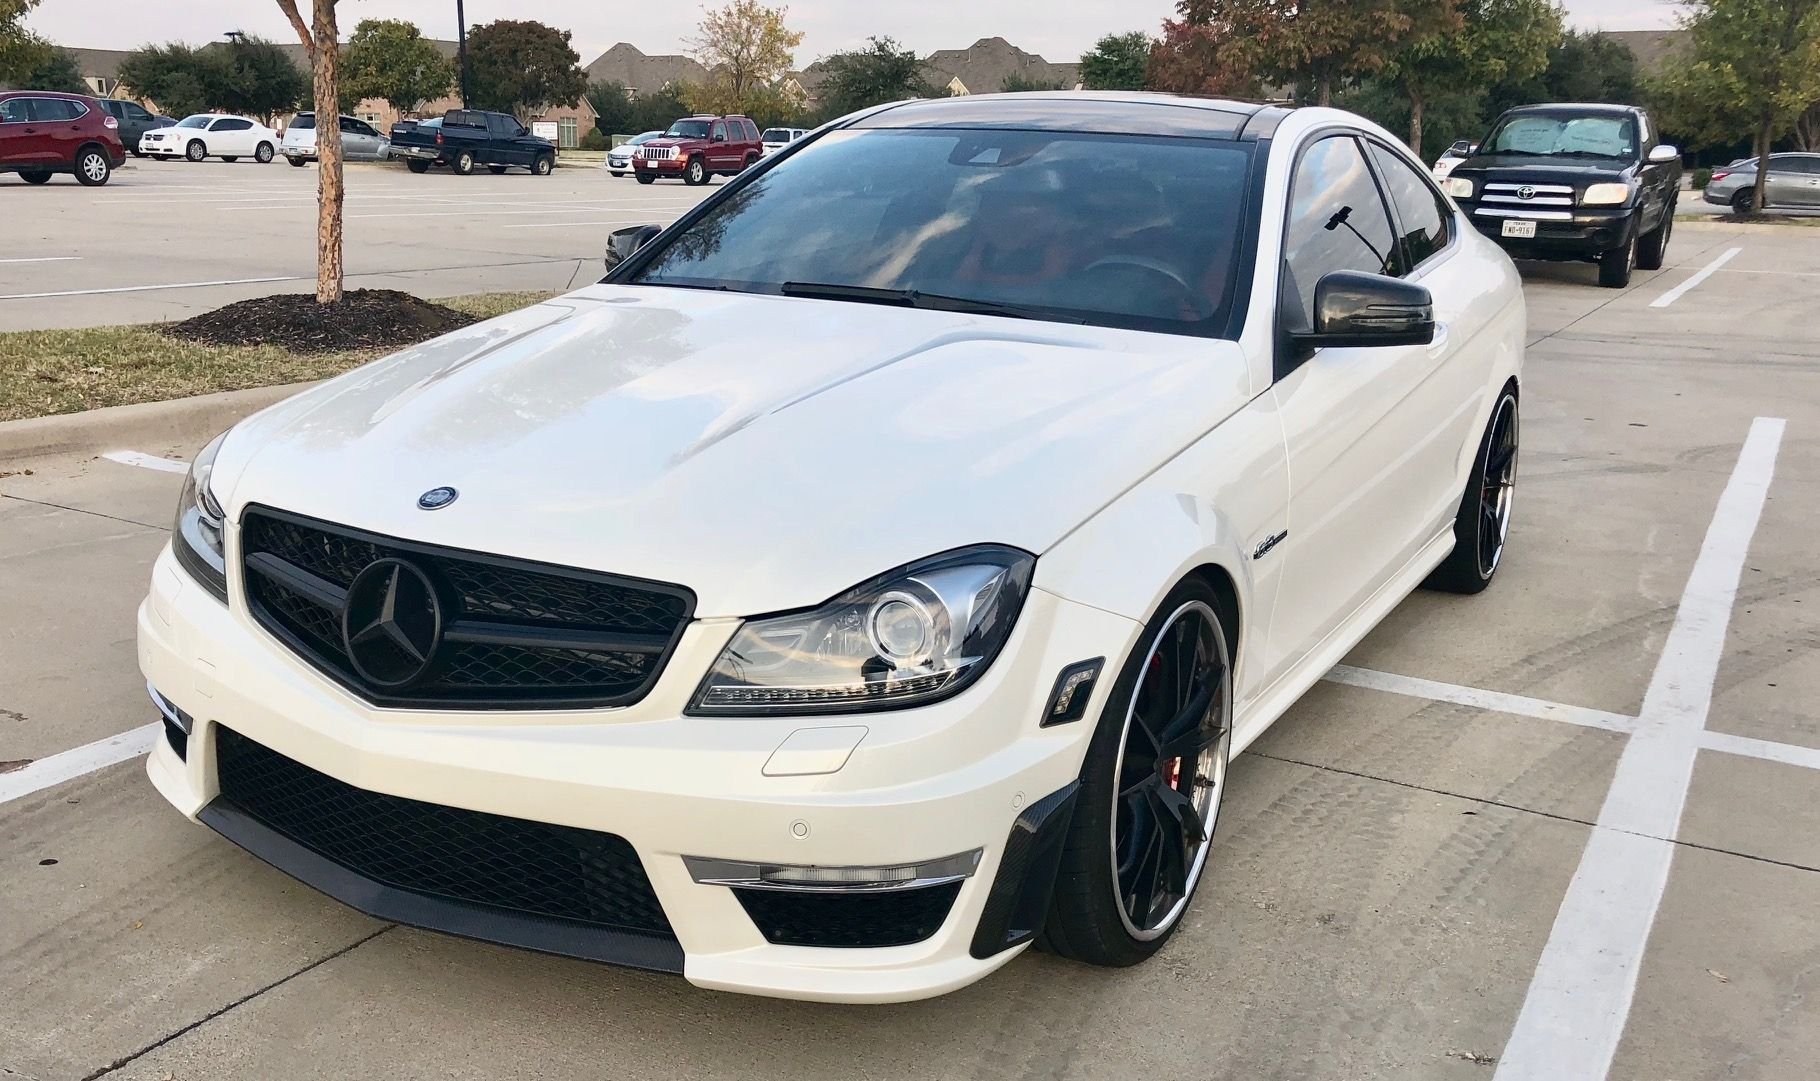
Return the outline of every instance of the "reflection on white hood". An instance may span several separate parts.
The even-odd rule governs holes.
[[[342,376],[244,422],[224,446],[213,476],[232,517],[251,501],[406,538],[680,583],[696,591],[701,615],[744,615],[816,603],[875,573],[956,546],[996,541],[1039,553],[1247,400],[1245,363],[1232,342],[838,302],[653,287],[597,286],[425,343]],[[416,507],[419,494],[444,484],[461,490],[459,502],[431,514]]]

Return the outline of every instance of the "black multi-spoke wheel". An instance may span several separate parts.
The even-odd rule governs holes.
[[[1196,578],[1177,587],[1150,621],[1119,676],[1091,742],[1043,944],[1056,953],[1097,964],[1130,965],[1155,953],[1180,924],[1204,868],[1223,792],[1232,731],[1232,682],[1227,620],[1215,591]]]
[[[1455,548],[1424,584],[1430,588],[1459,593],[1477,593],[1488,586],[1502,561],[1512,518],[1519,445],[1519,403],[1514,388],[1506,387],[1500,394],[1486,430],[1454,524]]]

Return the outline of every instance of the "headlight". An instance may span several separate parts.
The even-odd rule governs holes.
[[[1617,205],[1625,203],[1630,197],[1630,187],[1624,183],[1601,183],[1588,186],[1581,199],[1582,205]]]
[[[198,453],[185,479],[173,527],[173,551],[177,559],[198,581],[224,603],[227,599],[226,567],[223,534],[225,515],[209,486],[215,459],[226,433],[215,438]]]
[[[1446,194],[1456,198],[1472,198],[1475,188],[1471,179],[1460,177],[1448,177],[1441,182],[1441,187]]]
[[[694,714],[838,713],[923,705],[958,693],[985,672],[1008,639],[1025,597],[1035,559],[1028,553],[1002,546],[979,546],[946,553],[886,574],[850,590],[817,609],[749,620],[739,629],[704,680],[688,711]]]

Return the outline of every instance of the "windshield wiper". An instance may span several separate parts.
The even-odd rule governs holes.
[[[1086,322],[1083,318],[1034,307],[930,293],[912,289],[893,289],[830,283],[786,282],[779,288],[782,295],[795,297],[838,300],[974,314],[980,314],[1078,324]]]

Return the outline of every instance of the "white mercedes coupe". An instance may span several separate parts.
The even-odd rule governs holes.
[[[147,771],[176,808],[301,881],[380,918],[499,943],[680,974],[701,987],[834,1002],[915,1000],[977,981],[1032,944],[1098,966],[1140,963],[1178,931],[1207,868],[1230,761],[1417,586],[1475,594],[1494,578],[1511,521],[1526,318],[1517,274],[1392,135],[1348,113],[1140,95],[1038,93],[905,102],[852,115],[764,160],[670,226],[615,233],[602,283],[416,346],[327,382],[238,424],[198,454],[138,621],[140,664],[167,727]]]

